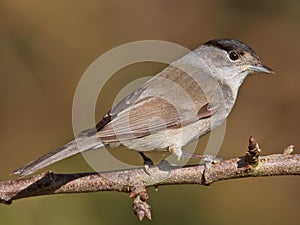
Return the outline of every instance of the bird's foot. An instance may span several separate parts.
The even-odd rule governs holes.
[[[210,163],[209,164],[219,163],[218,162],[222,161],[222,159],[218,157],[210,155],[206,155],[194,153],[184,152],[182,154],[183,157],[190,158],[194,158],[202,160],[199,162],[204,162],[204,164]]]
[[[142,152],[139,152],[139,153],[143,159],[144,163],[144,167],[145,171],[148,175],[151,175],[150,168],[151,166],[155,166],[154,165],[153,161]]]
[[[154,165],[153,161],[142,152],[139,152],[139,153],[143,159],[144,161],[144,165],[147,166],[153,166]]]

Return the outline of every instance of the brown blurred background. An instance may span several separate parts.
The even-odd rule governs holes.
[[[281,153],[284,148],[290,144],[294,144],[298,154],[300,122],[299,118],[300,110],[299,66],[300,50],[300,2],[291,0],[281,1],[258,1],[221,0],[205,1],[194,0],[132,1],[87,1],[79,3],[70,0],[58,1],[15,1],[1,0],[0,5],[0,91],[1,109],[0,113],[1,135],[0,150],[1,154],[0,167],[1,180],[11,179],[10,171],[31,160],[72,139],[72,102],[76,86],[87,67],[99,56],[118,45],[139,40],[155,39],[175,42],[192,50],[209,39],[223,37],[239,39],[250,45],[258,53],[265,63],[276,71],[276,76],[258,74],[249,77],[240,90],[238,101],[228,120],[225,139],[219,155],[224,158],[241,156],[247,150],[247,140],[250,134],[254,134],[262,148],[264,154]],[[153,224],[268,224],[299,223],[299,192],[300,181],[298,177],[271,177],[233,180],[214,184],[208,187],[186,185],[160,187],[158,193],[149,188],[150,199],[153,209]],[[116,193],[94,193],[88,194],[49,196],[33,198],[16,201],[10,206],[0,205],[0,223],[8,225],[57,224],[139,224],[131,209],[132,201],[126,194]],[[116,93],[138,74],[142,76],[154,74],[163,66],[156,64],[124,69],[110,80],[100,97],[95,117],[99,119],[110,107]],[[46,168],[59,172],[79,172],[92,170],[79,155]],[[131,151],[115,150],[114,154],[126,161],[141,163],[140,158]]]

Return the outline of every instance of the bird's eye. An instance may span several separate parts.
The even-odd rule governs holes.
[[[233,51],[229,53],[229,58],[234,61],[238,60],[240,56],[239,55],[237,52]]]

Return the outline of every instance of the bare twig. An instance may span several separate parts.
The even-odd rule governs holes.
[[[49,172],[28,177],[9,180],[0,183],[0,202],[6,204],[10,204],[13,200],[35,196],[66,193],[77,193],[107,191],[114,191],[130,193],[129,196],[135,199],[133,205],[135,213],[141,221],[145,216],[151,220],[151,207],[147,204],[148,194],[145,192],[147,187],[176,184],[192,184],[209,185],[218,181],[246,177],[274,176],[283,175],[300,175],[300,154],[291,155],[293,146],[288,147],[283,154],[277,154],[265,156],[259,156],[259,147],[253,138],[249,139],[249,150],[246,155],[241,157],[214,163],[209,166],[203,165],[193,165],[182,167],[176,166],[172,166],[165,161],[149,168],[145,171],[144,167],[127,170],[93,173],[69,174],[56,174]]]

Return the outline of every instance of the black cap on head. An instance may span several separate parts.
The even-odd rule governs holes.
[[[259,59],[258,55],[256,54],[252,48],[240,41],[232,39],[213,39],[215,40],[211,40],[203,44],[209,46],[213,46],[224,50],[228,52],[229,52],[233,50],[239,52],[239,54],[243,55],[246,51],[247,52],[257,59]]]

